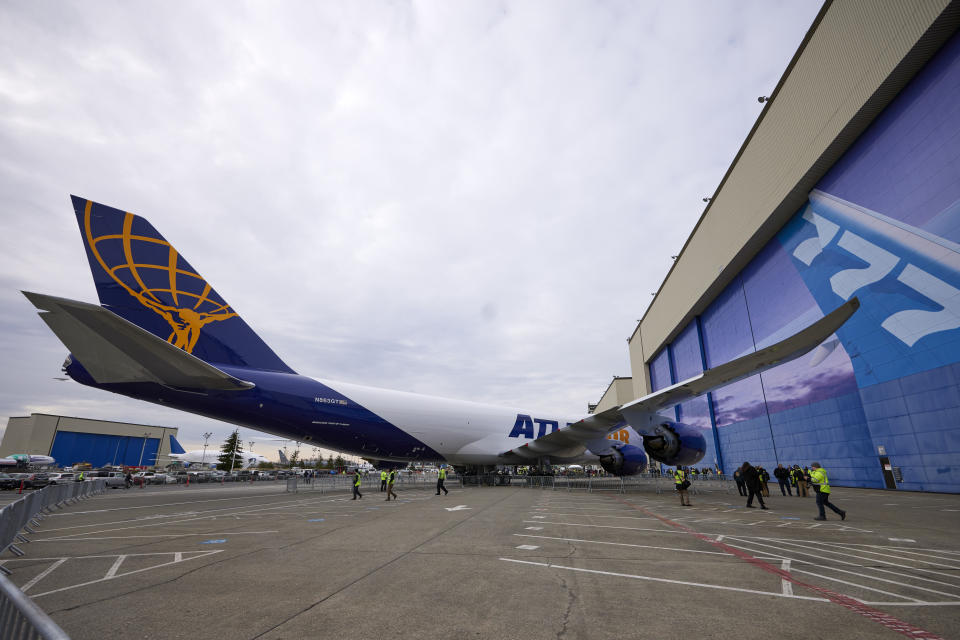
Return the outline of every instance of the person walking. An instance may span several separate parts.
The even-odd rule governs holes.
[[[748,462],[744,462],[740,470],[748,492],[748,499],[746,507],[750,508],[754,508],[752,503],[755,496],[757,498],[762,509],[766,510],[767,508],[764,503],[761,493],[761,486],[760,475],[757,469]]]
[[[742,473],[739,468],[734,471],[733,478],[736,484],[738,491],[739,495],[745,497],[748,495]]]
[[[792,496],[792,491],[790,485],[790,481],[789,472],[782,464],[778,464],[778,467],[774,470],[774,475],[777,479],[781,492],[783,496]]]
[[[441,466],[438,471],[437,489],[436,493],[439,497],[441,489],[445,495],[449,494],[444,485],[444,482],[446,478],[446,466]]]
[[[769,497],[769,489],[768,484],[770,477],[769,472],[762,466],[755,467],[758,472],[761,484],[762,495],[765,497]]]
[[[674,472],[675,486],[677,492],[680,497],[681,502],[681,506],[692,506],[689,501],[688,490],[690,484],[685,471],[678,466]]]
[[[380,489],[381,492],[386,491],[387,479],[388,475],[386,470],[381,470],[380,475],[381,482]]]
[[[812,462],[811,467],[810,476],[811,482],[816,493],[816,500],[819,512],[819,517],[813,519],[820,521],[826,520],[824,507],[828,507],[840,516],[842,521],[846,519],[846,512],[829,502],[830,490],[827,474],[818,462]]]
[[[353,489],[353,501],[359,498],[362,499],[362,495],[360,491],[361,482],[362,478],[361,473],[358,468],[355,472],[355,476],[352,489]]]
[[[394,469],[389,472],[386,482],[386,486],[387,496],[386,501],[390,501],[391,494],[396,500],[399,497],[394,493],[393,488],[396,478],[397,471]]]

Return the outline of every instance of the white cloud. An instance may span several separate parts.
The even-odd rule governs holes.
[[[756,96],[770,93],[819,8],[799,0],[792,2],[510,2],[192,3],[7,3],[0,7],[0,176],[3,291],[3,388],[0,414],[18,415],[40,406],[93,417],[179,425],[188,444],[215,423],[50,379],[57,374],[63,350],[15,290],[19,288],[95,301],[67,195],[73,193],[144,215],[168,238],[293,368],[323,378],[578,414],[605,389],[611,375],[630,373],[625,342],[682,245],[760,111]]]

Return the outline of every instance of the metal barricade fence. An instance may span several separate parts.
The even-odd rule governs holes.
[[[44,511],[62,507],[82,498],[101,493],[106,489],[106,480],[96,479],[89,481],[49,486],[32,492],[0,509],[0,552],[8,550],[22,557],[24,553],[14,542],[29,543],[23,532],[34,533],[31,525],[38,526]],[[28,597],[5,576],[9,574],[9,570],[0,565],[0,632],[4,638],[15,640],[69,640],[67,634],[57,625]]]
[[[28,597],[6,577],[0,574],[0,632],[3,638],[13,640],[70,640],[68,635]]]
[[[42,518],[43,511],[61,507],[76,500],[103,492],[107,481],[100,479],[90,481],[48,486],[32,492],[0,509],[0,553],[8,549],[16,555],[24,555],[14,542],[30,542],[21,532],[33,533],[30,525],[39,525],[38,518]],[[6,572],[0,566],[0,573]]]

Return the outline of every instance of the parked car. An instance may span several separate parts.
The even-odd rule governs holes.
[[[29,473],[14,473],[9,475],[17,480],[17,488],[22,484],[23,489],[40,488],[48,484],[48,480],[45,478],[38,478],[37,474]]]
[[[75,481],[75,474],[71,472],[68,473],[52,472],[47,474],[48,484],[54,485],[59,484],[71,483]]]
[[[142,478],[144,483],[151,484],[161,484],[176,483],[176,479],[164,473],[154,472],[139,472],[134,477],[134,482],[138,478]]]
[[[126,487],[125,476],[123,472],[117,471],[97,470],[84,473],[84,481],[92,481],[100,479],[105,481],[108,488],[115,488]]]
[[[6,490],[19,488],[20,484],[20,480],[18,478],[14,478],[11,474],[0,472],[0,489]]]

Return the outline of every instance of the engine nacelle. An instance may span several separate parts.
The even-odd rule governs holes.
[[[704,457],[706,450],[706,441],[700,429],[684,424],[669,421],[665,421],[655,427],[652,434],[643,434],[643,445],[644,449],[650,457],[664,464],[671,466],[689,466],[694,465]]]
[[[628,444],[617,444],[612,446],[610,453],[599,457],[600,466],[607,472],[617,476],[632,475],[645,472],[648,464],[648,457],[640,447]]]

